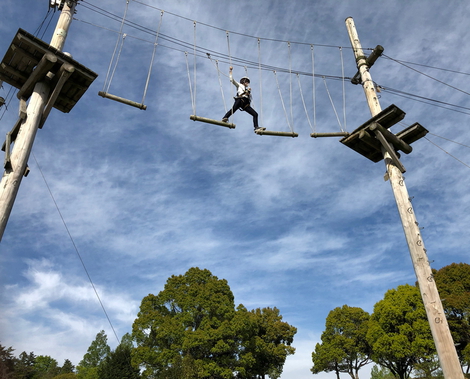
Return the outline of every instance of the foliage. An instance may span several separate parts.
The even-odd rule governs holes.
[[[156,296],[151,293],[143,299],[138,316],[133,325],[133,338],[137,345],[132,354],[132,363],[142,369],[142,378],[215,379],[231,379],[235,375],[240,378],[251,378],[269,376],[276,378],[280,375],[286,356],[293,353],[294,349],[290,346],[296,329],[283,322],[278,310],[267,308],[249,312],[241,305],[235,310],[234,297],[226,280],[220,280],[207,269],[191,268],[183,275],[169,277],[163,291]]]
[[[98,375],[99,379],[114,379],[118,378],[123,379],[136,379],[140,378],[139,370],[131,365],[131,352],[133,348],[132,342],[129,334],[126,334],[116,349],[106,356],[98,368]]]
[[[297,329],[287,323],[282,321],[282,316],[277,308],[258,308],[248,312],[245,307],[239,305],[237,313],[237,319],[245,318],[245,322],[239,331],[243,337],[241,341],[240,362],[243,370],[240,376],[248,378],[264,377],[267,373],[271,378],[278,378],[281,374],[287,356],[295,353],[295,349],[291,345]]]
[[[0,343],[0,378],[4,379],[8,379],[11,378],[15,368],[15,362],[16,360],[13,354],[14,349],[11,347],[7,348],[3,346]]]
[[[401,379],[407,379],[416,365],[422,360],[429,359],[434,355],[434,344],[424,308],[418,288],[410,285],[404,285],[386,292],[384,299],[375,304],[373,313],[370,319],[367,338],[372,348],[372,359],[377,363],[387,368],[397,377]]]
[[[334,371],[338,378],[340,372],[348,373],[352,379],[357,379],[360,368],[370,362],[371,349],[366,337],[368,329],[369,314],[360,308],[345,306],[336,308],[330,312],[326,320],[326,327],[321,337],[322,343],[316,345],[315,350],[312,355],[313,366],[311,370],[314,374],[324,371],[327,372]]]
[[[13,377],[16,379],[33,379],[35,375],[35,370],[34,366],[36,357],[33,352],[27,353],[23,351],[19,356],[16,362],[15,368],[15,372]]]
[[[374,365],[371,370],[371,379],[395,379],[395,377],[390,371],[390,370],[385,367],[383,367],[379,365]]]
[[[110,348],[107,343],[107,337],[103,329],[96,336],[95,340],[91,344],[83,358],[79,363],[77,367],[77,377],[80,379],[98,379],[98,368],[105,358],[110,352]]]
[[[444,267],[437,271],[434,276],[444,308],[449,326],[462,366],[466,366],[466,372],[470,373],[470,265],[463,263],[454,263]]]
[[[35,358],[34,368],[36,373],[35,376],[46,379],[51,379],[56,376],[60,373],[60,368],[58,365],[57,361],[53,358],[49,356],[44,356],[40,355]]]

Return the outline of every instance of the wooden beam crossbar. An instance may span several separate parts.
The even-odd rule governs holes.
[[[108,93],[103,91],[98,91],[98,95],[104,98],[107,98],[121,103],[124,104],[135,107],[142,110],[146,110],[147,106],[141,103],[136,102],[125,98],[114,95]]]
[[[255,133],[259,135],[267,135],[276,136],[287,137],[291,137],[293,138],[298,137],[298,134],[294,132],[284,132],[278,131],[260,130],[255,130]]]
[[[197,121],[225,127],[232,129],[233,129],[237,126],[235,124],[221,121],[216,120],[198,116],[194,115],[190,115],[190,119],[194,121]]]
[[[312,133],[309,135],[313,138],[328,137],[347,137],[351,134],[347,132],[332,132],[330,133]]]

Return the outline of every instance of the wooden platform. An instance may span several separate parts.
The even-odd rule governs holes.
[[[382,146],[381,142],[375,138],[375,134],[372,129],[378,124],[384,129],[388,129],[400,121],[405,117],[405,113],[396,106],[392,104],[378,114],[367,121],[352,132],[347,136],[341,139],[340,142],[354,150],[374,162],[377,162],[383,159]]]
[[[22,29],[19,29],[0,64],[0,79],[18,89],[20,97],[27,99],[31,96],[35,83],[43,79],[48,72],[52,72],[54,76],[51,81],[51,88],[58,88],[58,93],[54,94],[55,98],[51,105],[62,112],[69,113],[98,75],[69,56]],[[42,72],[36,71],[37,67]]]

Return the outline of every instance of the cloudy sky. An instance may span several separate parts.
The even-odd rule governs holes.
[[[297,353],[287,359],[282,379],[310,379],[311,353],[320,338],[328,312],[345,304],[371,311],[387,290],[416,280],[390,184],[384,181],[385,164],[372,162],[332,138],[310,138],[310,133],[352,131],[371,117],[361,88],[346,80],[357,72],[344,21],[352,15],[366,54],[379,43],[386,50],[371,70],[373,80],[382,88],[380,100],[383,109],[393,103],[406,112],[406,118],[390,130],[396,133],[417,121],[430,130],[428,136],[414,143],[411,155],[402,154],[406,181],[433,268],[439,269],[454,262],[469,262],[469,187],[470,57],[468,20],[470,5],[464,0],[442,7],[439,1],[311,1],[129,0],[126,22],[120,23],[126,8],[126,0],[84,0],[80,2],[64,50],[99,76],[68,115],[54,109],[43,128],[38,132],[29,164],[31,172],[23,181],[0,246],[0,342],[17,350],[52,356],[61,363],[67,358],[77,365],[97,333],[104,328],[111,347],[130,329],[143,296],[161,291],[168,277],[185,273],[191,267],[206,268],[220,278],[227,279],[237,302],[249,308],[278,307],[286,321],[299,329],[294,342]],[[49,43],[59,13],[49,12],[47,0],[4,0],[0,17],[0,56],[5,53],[19,27]],[[254,108],[259,112],[261,124],[270,130],[299,133],[299,138],[254,135],[250,115],[238,111],[234,116],[235,130],[189,120],[190,114],[220,120],[231,103],[234,90],[226,74],[231,63],[237,80],[246,74],[251,78]],[[14,89],[4,82],[0,95],[8,101],[0,110],[0,131],[4,136],[16,122],[18,105]],[[146,111],[97,96],[102,90],[140,103],[145,94]],[[334,373],[322,374],[318,378],[334,378]],[[151,64],[158,29],[157,49]],[[96,292],[109,316],[109,323]]]

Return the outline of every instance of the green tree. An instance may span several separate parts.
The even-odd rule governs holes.
[[[58,366],[57,362],[53,357],[40,355],[35,357],[35,361],[34,366],[36,372],[36,376],[41,379],[51,379],[56,376],[60,373],[60,369]]]
[[[409,285],[404,285],[386,292],[384,299],[375,304],[373,313],[370,318],[367,338],[372,348],[372,359],[377,363],[387,368],[397,377],[401,379],[407,379],[416,365],[424,360],[432,359],[435,352],[434,344],[420,293],[417,287]]]
[[[0,344],[0,379],[8,379],[12,378],[13,372],[14,372],[16,359],[13,354],[14,349],[12,347],[6,348]]]
[[[239,306],[236,319],[242,317],[246,317],[247,323],[238,324],[239,336],[241,336],[240,366],[243,366],[242,377],[251,378],[265,378],[268,374],[271,379],[277,378],[281,375],[285,361],[287,356],[295,353],[295,348],[291,346],[297,329],[282,320],[282,316],[277,308],[258,308],[248,312],[243,306]]]
[[[235,309],[234,298],[226,280],[220,280],[209,271],[191,267],[184,275],[170,277],[163,290],[157,296],[150,294],[143,299],[138,316],[133,325],[133,338],[137,346],[132,352],[132,363],[141,368],[143,378],[188,379],[263,378],[267,375],[275,379],[280,375],[286,356],[293,353],[295,349],[291,345],[296,329],[283,321],[278,309],[265,308],[249,311],[242,305]]]
[[[36,374],[35,365],[35,359],[36,357],[33,352],[27,353],[24,350],[19,356],[16,362],[15,369],[13,377],[15,379],[34,379]]]
[[[435,279],[443,305],[446,316],[452,335],[462,366],[466,368],[467,375],[470,371],[470,265],[463,263],[454,263],[444,267],[434,273]]]
[[[99,379],[136,379],[140,378],[139,369],[132,366],[131,361],[131,352],[133,348],[132,340],[130,334],[125,334],[121,341],[121,342],[116,349],[106,356],[98,368],[98,375]]]
[[[371,379],[395,379],[395,377],[390,371],[390,370],[384,367],[378,365],[374,365],[371,370]]]
[[[63,366],[60,369],[60,374],[64,374],[73,373],[75,372],[75,367],[69,359],[65,359]]]
[[[110,352],[110,348],[107,343],[107,336],[104,330],[101,330],[96,336],[95,340],[91,344],[83,358],[79,363],[77,367],[77,377],[80,379],[98,379],[98,368],[105,358]]]
[[[184,275],[170,277],[163,290],[157,296],[150,294],[143,299],[138,316],[133,325],[133,336],[138,346],[133,352],[133,364],[143,368],[143,378],[156,378],[163,377],[177,369],[184,369],[191,372],[191,378],[231,378],[235,368],[237,348],[236,339],[230,322],[235,315],[234,298],[226,280],[220,280],[209,271],[191,267]]]
[[[334,371],[339,379],[339,372],[348,373],[352,379],[358,379],[358,372],[362,367],[370,362],[371,349],[366,337],[367,335],[369,319],[369,314],[360,308],[343,305],[343,307],[336,308],[330,312],[326,320],[326,327],[321,337],[322,343],[316,345],[315,350],[312,355],[313,366],[311,370],[314,374],[324,371],[327,372]]]

